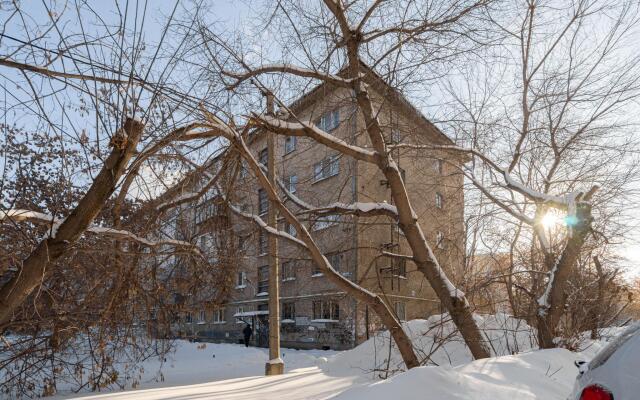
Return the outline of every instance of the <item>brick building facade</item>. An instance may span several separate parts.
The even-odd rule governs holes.
[[[336,270],[369,290],[382,294],[401,320],[424,318],[441,311],[437,298],[424,277],[412,262],[380,256],[382,250],[410,255],[407,243],[396,223],[387,217],[364,218],[351,215],[340,215],[318,218],[308,215],[305,224]],[[344,349],[353,347],[381,328],[375,315],[364,305],[347,296],[325,278],[301,248],[279,239],[281,310],[281,338],[283,347]],[[288,190],[307,203],[319,208],[334,202],[392,202],[390,191],[384,177],[376,167],[341,154],[306,137],[287,137],[278,135],[276,139],[276,173]],[[222,307],[194,305],[173,328],[176,334],[198,336],[209,340],[238,342],[246,322],[254,328],[254,342],[259,345],[267,345],[269,261],[266,235],[247,221],[233,220],[233,232],[240,238],[243,256],[238,258],[231,289]],[[394,157],[402,170],[411,201],[428,240],[443,267],[455,283],[461,277],[463,265],[463,179],[450,156],[408,148],[397,148]],[[309,121],[349,143],[369,147],[362,117],[349,90],[322,84],[296,101],[291,108],[299,119]],[[450,140],[399,94],[371,72],[367,79],[388,144],[451,144]],[[243,209],[265,217],[269,204],[266,195],[250,174],[244,170],[240,173],[234,196]],[[249,146],[258,160],[266,164],[266,132],[257,131],[249,138]],[[280,229],[295,233],[283,220],[279,219]],[[289,200],[285,203],[297,212],[295,204]],[[207,219],[196,215],[193,223]],[[208,210],[205,203],[199,209]]]

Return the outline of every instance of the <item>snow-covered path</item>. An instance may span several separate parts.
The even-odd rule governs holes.
[[[280,376],[270,377],[259,376],[233,379],[202,384],[123,392],[99,395],[93,395],[80,397],[84,400],[94,399],[98,400],[123,400],[127,399],[138,400],[195,400],[199,399],[218,400],[232,400],[236,399],[251,400],[261,400],[270,399],[281,400],[326,399],[349,388],[368,383],[366,379],[354,376],[348,377],[338,377],[326,375],[319,367],[310,367],[296,370]]]

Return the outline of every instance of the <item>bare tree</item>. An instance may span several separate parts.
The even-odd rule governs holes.
[[[540,347],[555,347],[554,338],[562,332],[562,318],[565,312],[569,279],[582,257],[626,232],[620,217],[626,213],[622,204],[632,198],[636,163],[637,140],[626,133],[637,124],[628,111],[639,95],[637,60],[624,45],[638,19],[637,4],[627,2],[569,1],[561,5],[532,1],[491,15],[492,24],[505,35],[499,45],[482,54],[474,65],[460,67],[462,84],[452,79],[443,86],[452,99],[457,111],[449,121],[468,145],[449,149],[470,155],[474,161],[465,167],[464,172],[472,185],[493,204],[501,219],[510,222],[508,228],[499,228],[510,239],[500,248],[511,255],[511,273],[525,274],[528,284],[515,286],[511,278],[507,283],[511,299],[514,289],[533,299],[531,313],[524,312],[536,322]]]
[[[351,4],[348,9],[341,1],[326,1],[324,6],[311,13],[295,15],[302,11],[296,5],[283,2],[277,6],[274,15],[279,15],[278,21],[290,20],[292,33],[287,39],[296,44],[295,55],[300,55],[309,65],[304,67],[287,62],[254,66],[242,52],[233,48],[227,39],[206,29],[206,24],[201,28],[210,65],[219,66],[213,73],[228,82],[225,88],[241,95],[248,86],[243,84],[250,82],[259,90],[265,90],[267,85],[264,80],[276,76],[281,80],[304,78],[352,91],[358,117],[364,121],[364,142],[358,144],[348,143],[333,136],[295,114],[280,97],[276,96],[283,116],[271,117],[256,111],[251,112],[250,123],[280,135],[308,137],[344,155],[372,165],[380,171],[389,185],[394,206],[390,207],[368,207],[370,215],[387,215],[394,219],[406,238],[411,251],[410,257],[432,286],[445,309],[449,312],[474,356],[479,359],[490,355],[463,292],[455,287],[442,268],[418,221],[391,148],[385,141],[382,124],[379,118],[380,108],[373,100],[371,81],[377,75],[364,63],[370,60],[374,66],[389,62],[394,71],[400,70],[390,60],[403,54],[404,47],[433,40],[435,48],[439,46],[444,57],[453,57],[448,53],[455,53],[453,43],[462,42],[468,28],[467,19],[472,20],[486,2],[457,2],[453,5],[422,10],[411,3],[404,5],[407,14],[400,21],[381,23],[382,15],[390,10],[390,6],[380,1],[368,6]],[[323,213],[352,213],[367,214],[354,203],[343,206],[329,205],[320,208]],[[311,47],[305,42],[307,38],[318,41],[317,47]],[[375,96],[399,96],[393,90]],[[438,39],[449,40],[450,47],[439,45]],[[343,67],[332,71],[333,64]]]

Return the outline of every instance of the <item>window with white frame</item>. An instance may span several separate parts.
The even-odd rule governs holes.
[[[315,121],[315,125],[319,128],[326,132],[330,132],[339,126],[340,122],[340,116],[339,111],[340,110],[337,109],[326,112],[322,115]]]
[[[267,213],[268,211],[269,206],[269,202],[266,191],[263,189],[258,189],[258,207],[259,215],[263,215]]]
[[[444,171],[444,161],[441,159],[438,159],[434,160],[434,169],[438,174],[443,175]]]
[[[204,310],[200,310],[199,312],[198,319],[198,323],[200,324],[204,324],[206,321],[206,311]]]
[[[313,320],[318,320],[339,321],[339,306],[337,302],[328,300],[317,300],[313,302]]]
[[[336,214],[331,214],[333,215],[328,215],[318,218],[314,224],[312,230],[316,231],[321,230],[327,228],[336,224],[340,221],[340,215]]]
[[[404,321],[406,320],[406,304],[405,302],[397,301],[394,306],[396,315],[399,320]]]
[[[243,306],[238,306],[236,309],[236,315],[239,314],[241,314],[245,312],[245,307]],[[236,323],[244,323],[244,322],[241,317],[236,317],[235,320]]]
[[[258,240],[258,253],[259,255],[263,255],[268,253],[268,242],[267,235],[261,230],[258,235],[259,235]]]
[[[319,277],[324,275],[323,272],[323,270],[315,263],[313,263],[312,270],[312,277]]]
[[[287,186],[287,190],[291,193],[296,193],[297,189],[298,177],[294,174],[287,177],[287,183],[286,181]]]
[[[445,245],[444,240],[445,242],[444,233],[440,232],[439,230],[436,234],[436,247],[440,249],[444,249]]]
[[[282,280],[285,281],[291,281],[296,279],[295,266],[293,261],[287,261],[282,263]]]
[[[258,294],[267,294],[269,289],[269,265],[265,266],[258,267],[258,275],[257,290]]]
[[[282,320],[286,320],[291,321],[295,320],[295,303],[291,302],[283,302],[282,305]]]
[[[441,193],[437,192],[436,191],[435,198],[435,205],[437,208],[442,209],[443,207],[443,196]]]
[[[284,151],[285,155],[290,153],[296,149],[297,139],[297,137],[293,136],[287,136],[285,139],[284,147]]]
[[[319,162],[314,165],[314,181],[319,181],[339,174],[339,159],[338,155],[332,155],[325,158]]]
[[[267,167],[268,159],[268,148],[264,148],[264,149],[260,151],[258,158],[259,163],[263,165],[265,167]]]
[[[246,286],[246,272],[242,271],[237,272],[236,288],[240,289],[241,288],[245,288]]]
[[[225,309],[223,308],[218,308],[214,310],[213,315],[213,322],[217,324],[225,323]]]

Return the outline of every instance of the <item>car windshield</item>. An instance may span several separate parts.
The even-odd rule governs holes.
[[[589,369],[594,369],[605,363],[611,356],[614,353],[631,338],[640,331],[640,323],[636,323],[628,328],[621,334],[615,338],[596,355],[589,364]]]

